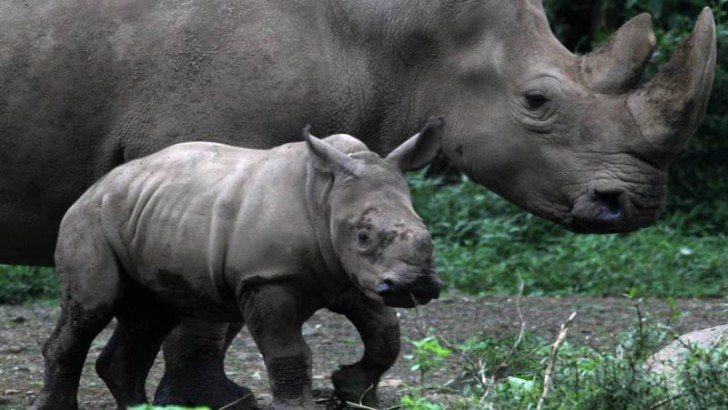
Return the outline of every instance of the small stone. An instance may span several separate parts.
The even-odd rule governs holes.
[[[14,354],[20,353],[24,350],[23,347],[17,345],[13,345],[8,347],[4,350],[5,353]]]
[[[23,316],[18,316],[13,319],[12,320],[13,323],[20,324],[25,323],[27,320],[28,319]]]
[[[380,382],[378,386],[380,388],[391,388],[395,389],[400,387],[404,382],[403,380],[399,379],[387,379],[380,381]]]
[[[4,390],[3,394],[7,396],[8,395],[13,395],[17,394],[21,392],[20,390],[12,389],[8,389]]]

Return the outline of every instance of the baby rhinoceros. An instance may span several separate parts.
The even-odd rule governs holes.
[[[76,408],[79,376],[92,340],[115,316],[118,321],[114,334],[97,363],[97,370],[108,386],[120,408],[145,402],[144,382],[163,339],[181,316],[210,321],[245,321],[265,361],[275,408],[315,408],[311,392],[311,356],[301,333],[302,324],[318,309],[371,299],[388,306],[409,307],[438,298],[441,284],[434,267],[431,235],[413,209],[403,170],[420,167],[431,160],[439,146],[439,121],[431,120],[424,129],[382,159],[354,137],[338,133],[320,141],[304,130],[305,142],[287,144],[270,150],[251,150],[213,143],[194,142],[175,145],[150,156],[121,165],[97,182],[69,210],[62,221],[55,257],[63,294],[61,315],[54,331],[44,347],[45,367],[44,385],[35,403],[35,408],[54,409]]]

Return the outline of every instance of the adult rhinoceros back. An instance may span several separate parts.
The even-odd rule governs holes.
[[[371,137],[364,142],[374,150],[385,154],[418,128],[429,115],[445,115],[447,125],[442,147],[453,163],[473,179],[528,210],[579,232],[609,232],[635,229],[653,223],[663,202],[668,162],[701,120],[712,81],[715,50],[715,29],[709,9],[700,16],[694,32],[663,72],[644,88],[634,88],[655,46],[648,16],[640,16],[626,25],[605,49],[578,58],[562,47],[550,32],[540,0],[410,2],[384,1],[337,2],[157,0],[97,1],[59,0],[39,3],[5,2],[0,11],[0,262],[50,264],[58,224],[64,211],[92,182],[118,164],[177,142],[200,139],[253,147],[267,147],[297,139],[300,126],[311,121],[315,133],[344,132]]]

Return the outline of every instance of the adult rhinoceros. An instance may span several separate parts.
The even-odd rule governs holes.
[[[52,2],[3,2],[0,9],[0,262],[51,265],[58,226],[64,212],[85,189],[114,166],[181,141],[200,139],[253,147],[267,147],[297,139],[302,125],[310,121],[316,134],[346,133],[370,137],[363,142],[379,153],[389,152],[431,115],[445,115],[443,150],[452,162],[474,180],[532,212],[579,232],[623,232],[652,224],[664,200],[667,164],[701,121],[710,92],[715,62],[715,30],[711,10],[702,11],[693,33],[651,83],[637,87],[655,44],[648,15],[630,20],[607,46],[584,57],[573,56],[551,34],[540,0],[405,1],[171,0],[135,0],[107,1],[56,0]],[[167,398],[182,390],[219,399],[226,395],[221,363],[225,330],[202,323],[186,323],[165,346],[168,362],[161,390]],[[364,336],[367,347],[359,369],[374,369],[396,357],[397,342]],[[362,334],[377,329],[376,318],[393,314],[375,310],[346,312]],[[172,358],[198,357],[204,357],[188,367],[173,363]]]

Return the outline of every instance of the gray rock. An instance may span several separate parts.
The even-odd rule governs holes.
[[[699,346],[705,348],[713,348],[728,343],[728,324],[695,331],[681,336],[676,340],[666,346],[645,361],[645,367],[653,371],[663,373],[672,372],[676,370],[680,362],[689,352],[687,346]]]

